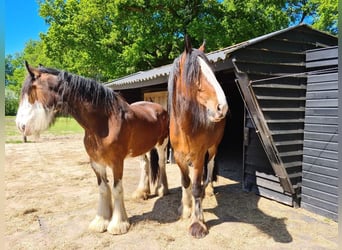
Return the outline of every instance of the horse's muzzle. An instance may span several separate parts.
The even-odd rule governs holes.
[[[212,122],[218,122],[225,118],[226,115],[228,110],[228,105],[226,104],[218,104],[216,108],[215,112],[208,110],[209,118]]]
[[[22,134],[25,130],[25,126],[26,128],[25,124],[19,123],[16,124],[18,129]]]
[[[218,104],[217,107],[217,115],[221,118],[219,119],[223,119],[226,115],[228,110],[228,106],[227,103],[223,103],[225,104]]]

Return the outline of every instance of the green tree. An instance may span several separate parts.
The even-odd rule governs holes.
[[[26,76],[27,72],[24,63],[26,59],[30,64],[39,66],[37,65],[41,64],[46,65],[53,67],[58,67],[59,65],[55,63],[51,60],[45,56],[45,49],[44,44],[40,41],[29,40],[26,44],[23,52],[12,55],[7,55],[5,58],[5,113],[11,115],[16,113],[18,105],[18,101],[20,94],[21,88]]]
[[[5,115],[12,115],[10,116],[16,115],[19,102],[18,95],[16,92],[8,88],[5,88]]]
[[[55,63],[51,60],[45,56],[44,46],[42,42],[40,41],[29,40],[25,45],[24,51],[20,53],[16,53],[15,55],[7,55],[5,58],[5,86],[19,94],[23,82],[27,73],[24,64],[25,60],[29,62],[30,64],[39,66],[37,65],[41,64],[46,65],[53,67],[58,67],[59,65]]]
[[[20,92],[21,84],[24,78],[23,78],[22,74],[18,74],[18,73],[22,67],[23,62],[22,53],[17,53],[14,55],[7,55],[5,58],[5,85],[6,89],[11,89],[9,90],[16,92],[14,93],[18,93]]]
[[[41,36],[46,47],[48,56],[61,64],[64,68],[76,73],[105,81],[142,70],[148,69],[170,63],[180,52],[183,48],[183,39],[185,32],[189,33],[198,45],[206,38],[207,44],[207,50],[210,51],[231,45],[237,42],[270,32],[288,26],[289,20],[282,8],[285,2],[273,0],[266,1],[258,0],[241,1],[235,0],[224,1],[208,0],[203,1],[197,0],[192,1],[184,0],[171,1],[167,0],[134,1],[120,0],[115,1],[105,0],[48,0],[40,2],[40,14],[50,26],[49,31]]]
[[[243,1],[237,0],[177,0],[173,1],[165,0],[115,0],[39,0],[40,14],[50,26],[47,33],[41,35],[45,55],[56,65],[71,72],[105,81],[139,71],[157,67],[171,62],[179,54],[183,47],[183,37],[186,32],[192,36],[194,43],[198,46],[205,38],[207,42],[207,51],[215,50],[277,30],[284,28],[291,24],[296,24],[306,20],[317,28],[336,34],[337,30],[337,0],[248,0]]]
[[[338,17],[338,0],[295,0],[291,0],[287,2],[286,8],[287,7],[286,11],[290,18],[292,23],[296,24],[304,22],[310,23],[315,28],[324,31],[326,31],[332,34],[337,35],[338,31],[337,23]]]

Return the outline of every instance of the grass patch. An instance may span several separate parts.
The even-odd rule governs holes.
[[[62,135],[75,134],[79,134],[84,132],[83,128],[78,124],[74,118],[68,117],[57,117],[55,122],[47,131],[43,132],[42,133],[42,134],[49,133],[53,135]],[[22,143],[22,140],[21,140],[17,138],[22,136],[16,126],[15,120],[15,116],[6,116],[5,119],[5,129],[6,143]]]
[[[83,133],[83,128],[78,124],[74,118],[68,117],[58,117],[55,122],[48,130],[48,132],[53,134],[56,135],[74,134],[79,133]]]
[[[19,134],[19,131],[16,126],[15,121],[15,117],[13,116],[5,116],[5,135],[6,137],[10,136],[14,136]]]

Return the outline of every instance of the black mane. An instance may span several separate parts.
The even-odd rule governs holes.
[[[168,101],[169,99],[168,107],[170,115],[173,111],[176,117],[182,117],[185,113],[190,111],[193,127],[193,132],[195,132],[199,127],[208,128],[213,124],[208,120],[206,108],[197,102],[195,98],[195,93],[197,90],[197,88],[193,86],[197,81],[200,75],[200,67],[198,57],[202,58],[210,67],[209,61],[203,52],[197,49],[193,49],[190,53],[186,54],[186,58],[183,67],[182,71],[184,72],[181,81],[186,85],[187,93],[180,93],[179,90],[175,89],[175,85],[180,76],[180,63],[181,55],[175,59],[170,72],[168,83],[168,95],[169,93]]]
[[[102,108],[107,114],[114,112],[112,111],[126,110],[127,104],[119,94],[111,89],[103,85],[92,79],[86,78],[73,74],[61,70],[58,74],[58,81],[60,82],[59,93],[64,102],[67,100],[74,102],[86,102],[91,103],[94,107],[98,108]]]
[[[57,69],[47,68],[41,66],[37,69],[42,73],[51,74],[57,76],[58,86],[56,90],[59,96],[58,105],[61,105],[62,112],[67,113],[72,112],[72,103],[81,102],[88,102],[96,108],[100,108],[104,110],[106,114],[113,113],[119,114],[121,110],[126,111],[128,106],[124,99],[116,92],[92,79],[82,77],[65,71],[61,71]],[[28,75],[23,85],[21,96],[25,93],[29,93],[31,86],[31,84],[34,80],[31,75]]]

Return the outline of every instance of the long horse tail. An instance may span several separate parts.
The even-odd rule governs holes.
[[[159,157],[158,152],[156,148],[153,148],[150,152],[150,166],[151,172],[150,170],[151,176],[151,180],[153,184],[155,183],[158,177],[159,171]]]
[[[208,160],[209,156],[208,151],[205,155],[204,167],[203,172],[203,181],[206,181],[208,176],[208,162],[209,162]]]

